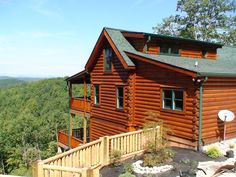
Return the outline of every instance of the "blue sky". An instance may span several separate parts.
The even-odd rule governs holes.
[[[159,23],[163,18],[175,13],[177,0],[121,0],[117,1],[107,0],[19,0],[0,0],[0,75],[17,76],[47,77],[70,76],[82,70],[94,46],[103,27],[110,27],[136,31],[153,32],[152,27]]]

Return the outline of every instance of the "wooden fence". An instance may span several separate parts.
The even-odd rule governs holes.
[[[33,177],[88,177],[99,177],[99,168],[106,165],[110,164],[110,156],[112,152],[116,150],[121,152],[121,158],[124,159],[130,156],[137,154],[142,153],[145,149],[146,142],[156,135],[160,138],[160,127],[156,127],[155,129],[150,129],[147,131],[140,130],[132,132],[124,133],[112,136],[106,136],[94,141],[70,150],[66,152],[59,154],[45,160],[36,162],[33,165]]]

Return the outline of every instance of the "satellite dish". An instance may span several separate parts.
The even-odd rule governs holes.
[[[229,122],[233,120],[234,120],[235,116],[233,112],[228,110],[221,110],[220,112],[219,110],[218,116],[221,120],[225,122]]]

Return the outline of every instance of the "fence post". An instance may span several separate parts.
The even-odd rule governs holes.
[[[90,177],[88,174],[88,168],[82,168],[82,170],[81,177]]]
[[[102,142],[101,143],[101,148],[100,152],[101,164],[102,166],[110,164],[109,163],[109,136],[103,136],[105,137],[101,137]]]
[[[32,164],[33,172],[32,176],[35,177],[44,177],[43,168],[43,162],[40,160],[37,161]]]

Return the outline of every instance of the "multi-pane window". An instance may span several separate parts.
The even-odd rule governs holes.
[[[183,104],[184,106],[183,101],[184,101],[183,94],[183,90],[165,89],[167,90],[162,90],[162,105],[163,109],[175,110],[182,111],[183,111]]]
[[[99,85],[94,85],[94,104],[97,105],[100,103],[100,99],[99,95],[100,93],[99,89]]]
[[[179,50],[178,46],[169,44],[164,44],[160,45],[160,53],[163,54],[167,54],[178,55],[179,54]]]
[[[104,71],[107,72],[111,72],[112,70],[112,49],[110,48],[105,48],[104,51]]]
[[[117,87],[116,90],[116,107],[119,109],[123,109],[124,107],[124,88],[122,87]]]

